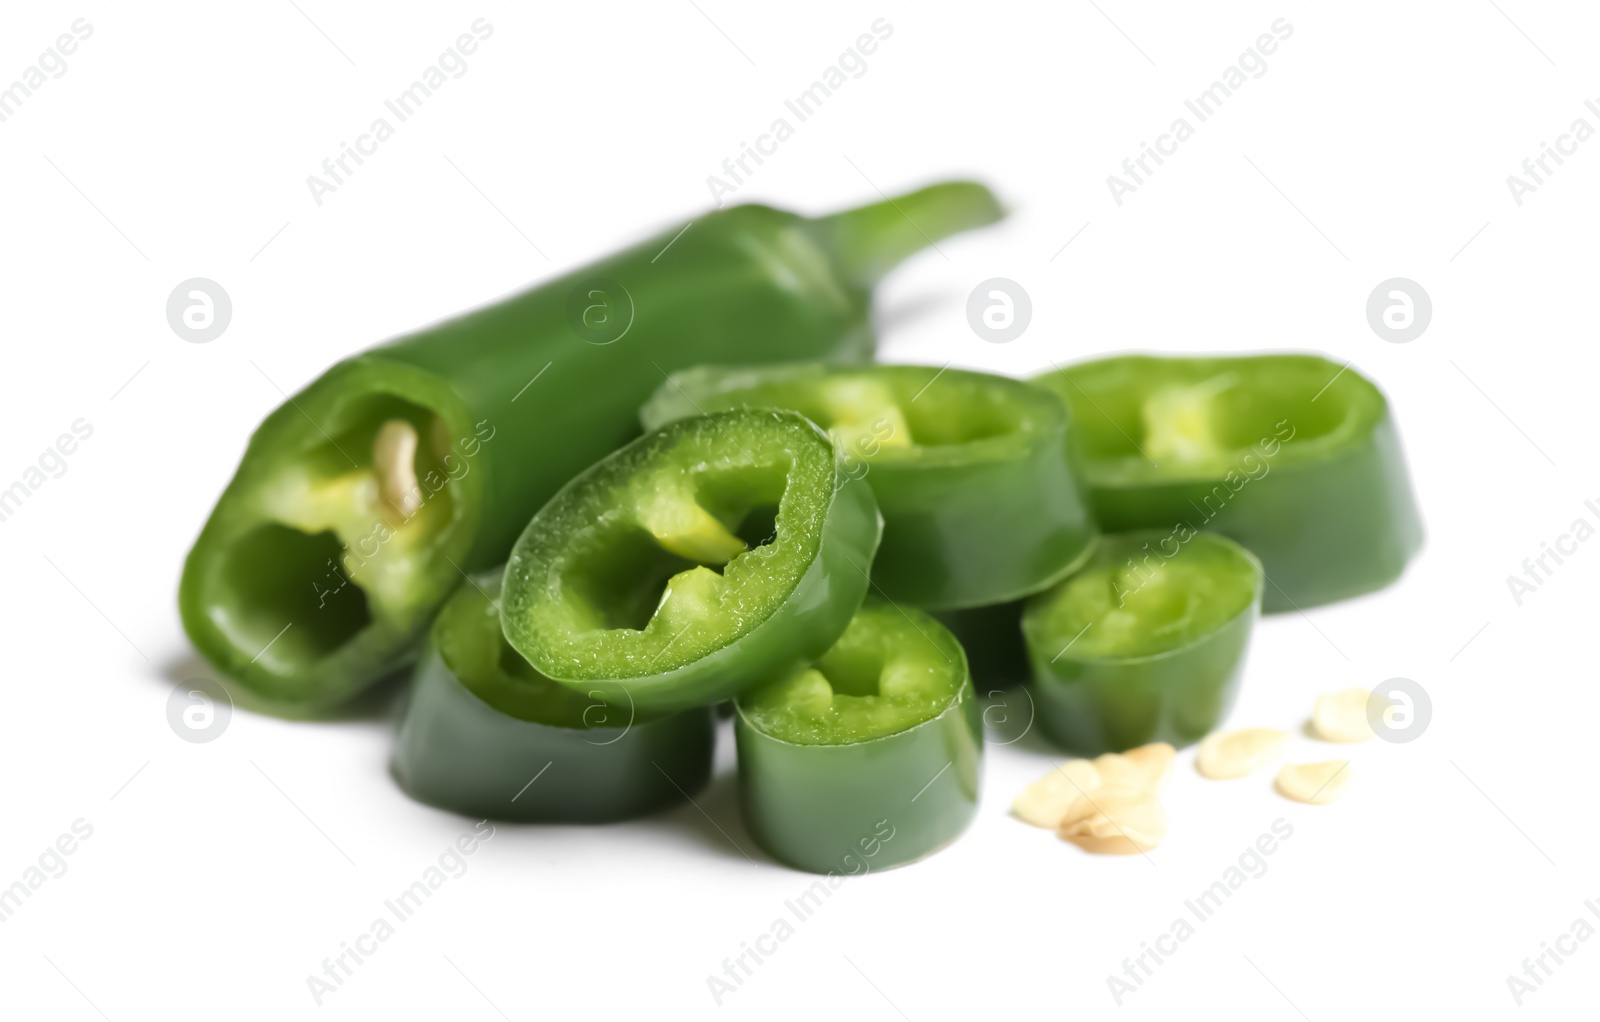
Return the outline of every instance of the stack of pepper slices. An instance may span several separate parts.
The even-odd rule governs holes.
[[[1084,757],[1159,742],[1188,745],[1213,730],[1232,704],[1255,617],[1368,592],[1396,579],[1422,539],[1396,432],[1383,394],[1357,373],[1311,355],[1204,358],[1116,357],[1059,369],[1031,382],[937,367],[871,365],[870,290],[886,271],[935,239],[998,220],[1000,207],[983,186],[958,181],[817,220],[755,205],[722,210],[557,281],[339,363],[264,421],[186,561],[179,600],[192,642],[261,705],[302,712],[332,709],[399,668],[416,664],[397,735],[393,774],[414,798],[464,814],[517,821],[611,821],[689,799],[710,780],[717,710],[732,714],[742,809],[751,835],[775,858],[806,871],[847,871],[871,847],[876,867],[918,859],[958,837],[976,812],[984,741],[976,689],[1027,680],[1045,734]]]

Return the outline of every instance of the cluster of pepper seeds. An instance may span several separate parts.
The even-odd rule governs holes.
[[[1164,742],[1137,747],[1125,753],[1107,753],[1092,760],[1078,759],[1068,761],[1024,790],[1013,802],[1013,812],[1024,821],[1043,828],[1057,829],[1059,836],[1089,852],[1101,854],[1129,854],[1146,852],[1160,844],[1167,834],[1167,816],[1158,796],[1175,760],[1175,747]]]
[[[1174,746],[1157,742],[1120,753],[1108,753],[1092,759],[1070,759],[1024,789],[1013,802],[1013,814],[1028,824],[1057,830],[1060,836],[1089,852],[1104,854],[1144,853],[1160,844],[1167,834],[1167,818],[1158,796],[1175,759]],[[1212,733],[1199,744],[1195,769],[1209,780],[1244,778],[1281,757],[1290,735],[1272,728],[1246,728]],[[1365,741],[1376,736],[1367,713],[1372,694],[1361,687],[1318,696],[1310,723],[1311,734],[1324,741],[1347,744]],[[1274,786],[1280,795],[1305,804],[1324,805],[1335,801],[1350,787],[1349,760],[1337,759],[1318,762],[1285,764],[1278,772]]]

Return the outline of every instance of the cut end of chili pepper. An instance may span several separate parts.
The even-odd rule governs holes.
[[[1145,481],[1165,482],[1211,478],[1236,467],[1245,456],[1260,456],[1259,445],[1271,444],[1273,467],[1318,459],[1365,436],[1388,414],[1382,392],[1358,373],[1317,355],[1283,355],[1190,358],[1135,355],[1096,360],[1045,374],[1033,381],[1058,394],[1074,413],[1075,439],[1084,457],[1084,469],[1092,484],[1110,486]]]
[[[1079,756],[1121,751],[1158,741],[1182,747],[1215,730],[1233,703],[1264,585],[1260,564],[1251,553],[1223,536],[1190,530],[1176,535],[1159,530],[1103,536],[1090,562],[1059,585],[1026,601],[1021,624],[1033,670],[1033,699],[1042,731]]]
[[[1310,353],[1218,357],[1117,356],[1065,367],[1033,381],[1059,395],[1072,412],[1075,452],[1092,493],[1097,519],[1110,532],[1153,528],[1214,530],[1239,542],[1261,559],[1269,582],[1263,608],[1269,612],[1303,608],[1376,590],[1397,579],[1422,543],[1422,531],[1395,423],[1383,392],[1353,368]]]
[[[447,601],[431,628],[435,647],[444,664],[472,694],[502,713],[520,720],[567,728],[590,727],[597,700],[558,684],[540,674],[503,639],[499,610],[501,572],[495,571],[474,576]]]
[[[1257,562],[1237,544],[1213,534],[1195,533],[1182,543],[1165,533],[1153,532],[1104,536],[1089,563],[1051,591],[1033,599],[1025,616],[1025,628],[1042,651],[1064,660],[1145,658],[1183,648],[1251,609],[1261,595],[1263,583]]]
[[[742,411],[684,420],[647,435],[598,463],[559,494],[531,522],[507,563],[502,618],[506,638],[540,671],[567,684],[597,683],[610,699],[655,707],[680,706],[725,697],[805,650],[823,647],[841,632],[865,591],[867,569],[880,527],[869,490],[841,485],[831,446],[815,426],[793,413]]]
[[[814,664],[799,669],[783,679],[740,697],[737,708],[747,723],[763,733],[790,743],[822,745],[863,742],[905,731],[941,714],[961,693],[967,678],[965,658],[954,638],[923,615],[907,616],[885,604],[870,604],[859,611],[837,643]]]
[[[960,835],[975,814],[981,775],[983,744],[980,712],[961,646],[950,633],[923,611],[873,600],[861,608],[835,644],[814,661],[735,701],[741,808],[752,835],[774,857],[799,869],[840,874],[857,874],[913,861],[940,849]]]
[[[707,411],[766,407],[796,410],[831,434],[847,475],[872,487],[885,518],[884,543],[873,566],[873,581],[889,599],[937,609],[982,606],[1021,598],[1053,584],[1086,556],[1096,530],[1069,445],[1069,420],[1060,402],[1026,382],[989,374],[926,366],[831,366],[811,363],[739,369],[704,367],[677,373],[662,385],[640,413],[647,429]]]
[[[461,578],[449,559],[462,559],[471,538],[471,511],[481,481],[465,476],[463,454],[452,446],[458,429],[475,445],[470,428],[447,425],[466,418],[449,395],[414,371],[357,359],[329,373],[270,417],[252,442],[238,473],[187,559],[180,597],[185,626],[202,651],[271,707],[317,708],[342,702],[376,677],[408,660],[431,613]]]

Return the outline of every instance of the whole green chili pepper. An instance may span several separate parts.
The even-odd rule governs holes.
[[[649,715],[625,706],[613,707],[541,677],[503,638],[499,613],[500,571],[474,576],[448,600],[430,628],[430,641],[416,670],[397,735],[393,761],[395,777],[406,790],[421,801],[473,817],[536,822],[602,822],[638,816],[692,797],[710,778],[714,740],[711,708],[702,706],[664,715]]]
[[[990,374],[935,367],[892,365],[833,367],[807,364],[739,369],[711,366],[679,372],[663,383],[640,413],[646,428],[683,417],[731,407],[776,407],[797,410],[831,433],[850,474],[872,488],[885,519],[883,541],[872,567],[873,585],[889,600],[938,609],[974,607],[1018,599],[1050,586],[1086,557],[1096,531],[1069,441],[1068,417],[1059,402],[1024,382]]]
[[[501,612],[505,637],[539,672],[582,692],[596,691],[608,702],[650,711],[678,709],[722,700],[830,647],[862,603],[882,526],[871,489],[842,484],[842,468],[827,437],[796,412],[751,409],[680,420],[641,436],[574,479],[529,522],[506,564]]]
[[[800,869],[817,872],[852,873],[909,862],[933,853],[958,837],[976,813],[983,753],[981,712],[961,646],[938,622],[922,611],[869,600],[835,644],[813,663],[799,665],[768,685],[738,696],[735,722],[742,811],[751,834],[772,857]]]
[[[1034,380],[1057,393],[1072,410],[1076,442],[1101,526],[1109,530],[1199,528],[1224,534],[1249,548],[1263,563],[1267,581],[1263,609],[1272,612],[1307,607],[1373,591],[1395,581],[1422,543],[1422,532],[1396,427],[1383,393],[1355,370],[1310,354],[1228,357],[1119,356],[1072,365]]]
[[[572,476],[637,433],[636,408],[670,371],[701,363],[868,357],[873,347],[868,314],[872,284],[898,262],[938,238],[998,219],[995,197],[978,184],[948,183],[822,219],[808,219],[767,207],[745,206],[714,212],[609,258],[472,313],[343,361],[271,414],[258,429],[186,561],[178,600],[185,628],[202,655],[270,704],[314,709],[338,704],[412,658],[433,613],[466,573],[499,564],[528,518]]]
[[[1076,755],[1093,756],[1163,741],[1180,747],[1198,740],[1221,724],[1236,695],[1251,631],[1261,603],[1263,584],[1259,562],[1248,550],[1217,534],[1185,530],[1174,535],[1161,530],[1103,536],[1089,564],[1051,590],[1028,599],[1024,605],[1022,628],[1033,667],[1032,693],[1038,722],[1045,734]]]

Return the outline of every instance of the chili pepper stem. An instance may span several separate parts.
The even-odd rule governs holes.
[[[997,198],[986,186],[975,182],[947,182],[813,220],[809,224],[819,244],[832,254],[843,274],[861,287],[871,287],[906,258],[954,234],[991,224],[1006,215]]]

